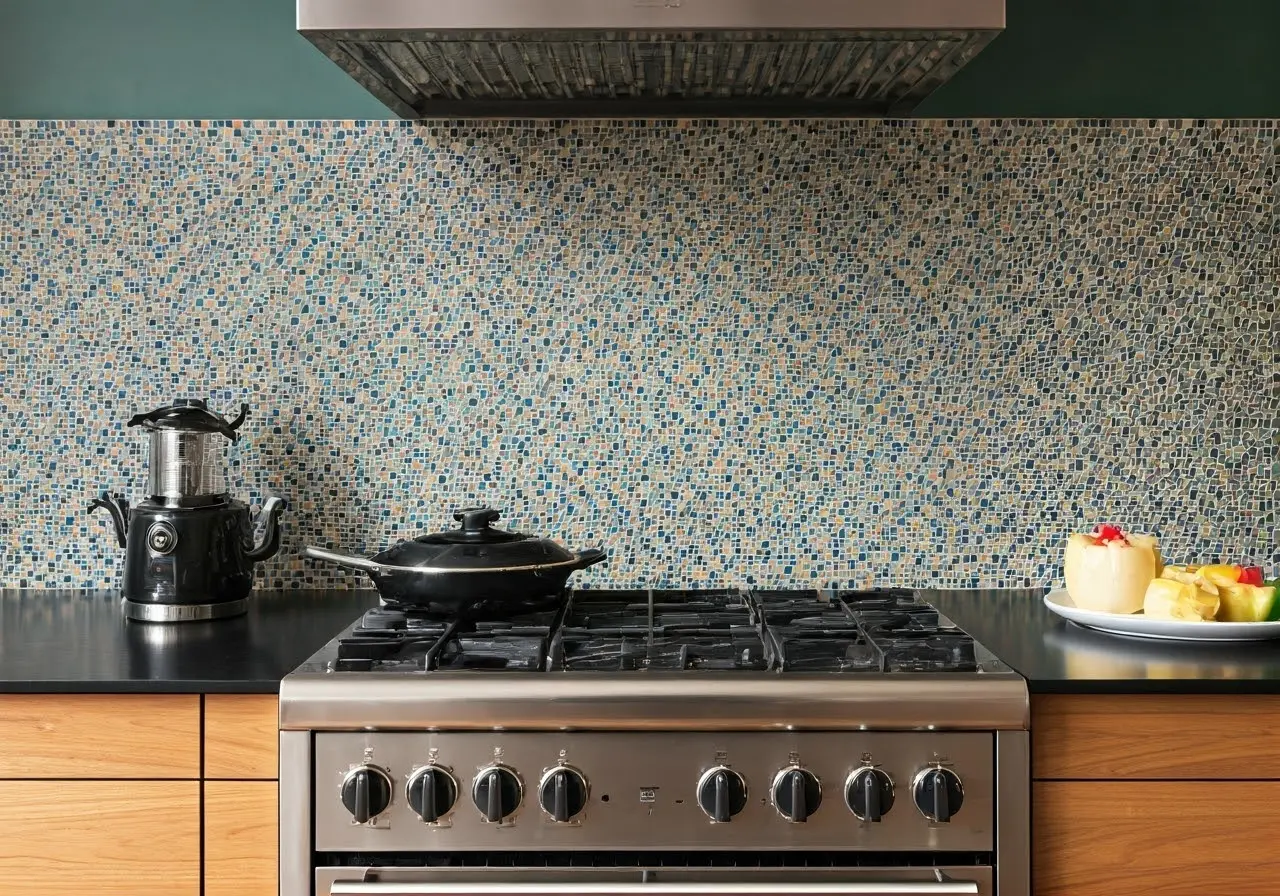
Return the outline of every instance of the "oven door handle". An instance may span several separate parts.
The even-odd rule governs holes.
[[[718,883],[708,882],[636,883],[505,882],[483,883],[336,881],[329,886],[330,896],[757,896],[898,896],[979,896],[978,883],[970,881],[937,880],[933,881],[874,881],[803,883],[766,882]]]

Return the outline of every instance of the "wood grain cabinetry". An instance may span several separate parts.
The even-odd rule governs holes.
[[[200,785],[198,781],[4,781],[0,784],[0,893],[22,896],[61,896],[92,893],[96,896],[198,896],[200,889]]]
[[[135,779],[197,779],[200,773],[200,697],[196,695],[140,695],[0,694],[0,779]]]
[[[204,786],[205,848],[205,896],[277,896],[278,818],[277,781],[207,781]]]
[[[1034,824],[1033,872],[1035,896],[1204,896],[1209,893],[1236,896],[1274,896],[1280,876],[1280,855],[1274,830],[1275,807],[1280,804],[1280,781],[1037,781],[1033,786],[1032,800]]]
[[[1263,777],[1280,779],[1280,697],[1256,695],[1227,696],[1209,695],[1045,695],[1034,698],[1032,713],[1033,773],[1037,779],[1249,779]]]
[[[205,839],[204,896],[275,896],[278,890],[278,699],[276,695],[207,695],[205,699],[204,792],[203,804]]]
[[[36,896],[87,892],[104,896],[275,896],[277,885],[277,698],[267,695],[0,695],[0,892]],[[1188,896],[1212,893],[1252,896],[1276,894],[1280,865],[1273,820],[1280,797],[1280,696],[1042,695],[1032,699],[1033,896]]]
[[[277,697],[271,695],[42,695],[0,695],[0,894],[35,896],[92,893],[96,896],[202,896],[269,896],[277,893]]]
[[[1252,896],[1276,894],[1280,863],[1273,823],[1280,788],[1280,696],[1046,695],[1033,698],[1032,727],[1033,893],[1038,896],[1196,896],[1213,893]]]
[[[252,779],[273,780],[278,778],[278,699],[276,695],[206,695],[205,700],[205,732],[204,777],[208,779]]]

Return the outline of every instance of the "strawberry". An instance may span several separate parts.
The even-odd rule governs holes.
[[[1096,542],[1100,544],[1104,544],[1117,541],[1120,542],[1127,542],[1126,537],[1121,529],[1117,526],[1109,524],[1099,524],[1094,531],[1094,537]]]
[[[1239,580],[1239,584],[1245,584],[1259,586],[1263,585],[1263,572],[1261,568],[1257,566],[1248,566],[1242,568]]]

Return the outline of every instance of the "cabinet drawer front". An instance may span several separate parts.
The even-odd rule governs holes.
[[[1260,778],[1280,780],[1280,697],[1260,695],[1220,696],[1101,695],[1097,696],[1043,695],[1032,699],[1032,776],[1037,779],[1151,779]]]
[[[278,775],[278,699],[276,695],[208,695],[205,699],[205,762],[204,777],[211,779],[276,779]]]
[[[1165,781],[1149,782],[1034,782],[1033,787],[1033,896],[1205,896],[1210,893],[1237,896],[1274,896],[1280,876],[1280,855],[1274,831],[1275,807],[1280,801],[1280,782]]]
[[[64,695],[21,694],[0,696],[0,778],[16,779],[86,778],[198,778],[200,770],[200,708],[198,695]]]
[[[65,896],[72,893],[99,896],[198,896],[200,887],[199,786],[197,781],[141,781],[129,783],[92,781],[0,781],[0,886],[0,892],[25,896]]]
[[[205,784],[205,896],[277,896],[278,815],[277,784],[273,781],[210,781]]]

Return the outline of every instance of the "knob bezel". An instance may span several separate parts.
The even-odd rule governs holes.
[[[351,824],[359,826],[373,826],[379,817],[389,811],[395,802],[396,791],[395,784],[389,771],[380,766],[369,763],[363,763],[351,767],[343,777],[339,786],[339,799],[342,803],[342,796],[349,782],[360,772],[366,772],[371,775],[380,776],[386,784],[388,796],[387,805],[376,813],[371,813],[367,821],[361,822],[352,817]]]
[[[722,824],[731,822],[734,816],[745,810],[750,802],[750,790],[744,776],[729,766],[723,765],[718,765],[707,769],[699,778],[695,788],[695,802],[713,824]],[[728,820],[721,822],[716,820],[711,813],[703,807],[697,797],[709,781],[722,772],[737,778],[742,788],[743,800],[743,807],[738,813],[730,812]]]
[[[587,807],[590,803],[590,785],[584,773],[574,765],[563,764],[548,769],[543,773],[538,782],[537,788],[539,808],[544,816],[554,824],[578,824],[582,815],[586,812]],[[562,822],[556,820],[553,813],[542,804],[542,792],[547,783],[552,780],[555,775],[562,772],[576,776],[581,784],[583,791],[583,806],[578,812],[571,815],[566,821]]]
[[[811,779],[818,792],[818,799],[812,811],[808,813],[810,818],[820,808],[823,798],[822,784],[820,778],[806,767],[796,764],[781,769],[777,772],[771,782],[769,790],[770,803],[779,816],[789,823],[796,824],[804,823],[793,818],[782,810],[777,801],[776,796],[779,787],[787,776],[794,772],[799,772]]]
[[[462,792],[457,778],[449,767],[432,763],[414,769],[406,779],[404,790],[405,805],[412,811],[412,804],[409,795],[411,789],[420,778],[429,773],[440,773],[447,779],[453,788],[455,797],[449,808],[434,821],[427,821],[419,814],[415,812],[420,822],[427,825],[442,825],[449,821],[457,808]]]
[[[853,769],[847,777],[843,788],[844,800],[847,808],[854,817],[866,824],[879,824],[896,803],[897,791],[897,786],[893,776],[878,766],[870,765],[864,765]],[[864,817],[856,811],[850,798],[851,789],[855,786],[859,777],[864,774],[880,774],[888,784],[889,796],[888,804],[881,809],[881,820],[872,820]]]
[[[513,767],[500,763],[493,763],[478,770],[474,775],[470,789],[472,803],[479,813],[483,823],[497,826],[509,823],[524,808],[527,796],[523,778]],[[516,783],[517,791],[517,799],[516,804],[512,811],[497,821],[490,821],[479,808],[478,788],[480,783],[486,776],[495,771],[509,773]]]
[[[961,797],[961,806],[957,806],[950,814],[953,818],[962,806],[965,793],[962,779],[950,766],[932,765],[922,769],[913,777],[911,786],[912,800],[920,814],[932,824],[948,824],[951,818],[940,821],[930,813],[921,808],[916,798],[918,792],[926,777],[940,771],[949,774],[954,780]]]

